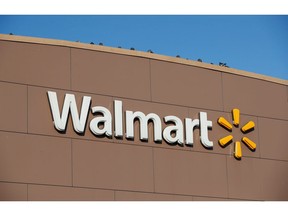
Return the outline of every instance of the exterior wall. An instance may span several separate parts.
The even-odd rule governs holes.
[[[287,81],[202,63],[132,51],[68,42],[0,35],[0,161],[0,200],[191,200],[288,200],[288,88]],[[57,91],[59,107],[62,107],[65,93],[75,93],[79,111],[83,95],[92,97],[92,106],[105,106],[112,112],[114,99],[123,101],[123,110],[141,111],[147,114],[151,112],[158,114],[162,118],[168,115],[175,115],[183,120],[187,117],[195,119],[200,111],[208,112],[208,119],[213,121],[213,128],[208,137],[214,142],[213,150],[206,149],[200,144],[199,131],[194,133],[195,142],[193,147],[166,144],[165,140],[158,144],[153,141],[153,127],[149,123],[149,140],[143,143],[139,138],[139,123],[135,122],[135,139],[131,140],[93,136],[87,125],[84,136],[74,132],[70,115],[66,132],[61,134],[55,130],[47,96],[47,90]],[[234,148],[232,144],[223,149],[217,142],[229,133],[217,124],[217,118],[221,116],[232,122],[231,110],[236,107],[241,111],[240,126],[252,119],[257,127],[248,135],[257,145],[256,151],[252,152],[242,143],[243,158],[239,161],[233,157]],[[239,128],[233,128],[233,136],[240,140],[242,136]],[[88,122],[94,117],[90,112]]]

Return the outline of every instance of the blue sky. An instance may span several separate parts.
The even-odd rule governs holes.
[[[150,49],[155,53],[170,56],[174,56],[179,55],[184,58],[195,60],[201,58],[204,62],[217,64],[224,61],[230,67],[288,80],[288,16],[263,16],[259,15],[255,16],[248,15],[242,16],[236,15],[232,16],[226,15],[163,15],[159,16],[155,15],[118,15],[68,16],[44,16],[26,15],[18,16],[14,15],[8,16],[3,14],[0,18],[0,33],[7,34],[11,33],[18,35],[48,38],[72,41],[80,41],[84,43],[88,43],[92,42],[97,43],[101,42],[107,46],[116,47],[120,46],[128,49],[132,47],[137,50],[146,51]]]

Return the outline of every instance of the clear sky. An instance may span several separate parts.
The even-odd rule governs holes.
[[[195,60],[201,58],[204,62],[218,64],[220,61],[226,63],[229,67],[248,71],[288,80],[288,16],[263,16],[259,15],[255,16],[247,15],[242,16],[218,15],[163,15],[159,16],[153,15],[115,15],[71,16],[73,15],[59,16],[53,15],[49,16],[21,15],[23,16],[10,15],[12,16],[2,15],[0,18],[0,34],[7,34],[12,33],[17,35],[48,38],[72,41],[79,41],[85,43],[95,42],[95,44],[101,42],[107,46],[116,47],[120,46],[127,49],[134,48],[141,51],[146,51],[150,49],[155,53],[170,56],[174,56],[179,55],[184,58]]]

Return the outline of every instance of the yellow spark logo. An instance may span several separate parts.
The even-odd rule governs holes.
[[[233,109],[232,112],[233,122],[234,126],[238,127],[240,123],[240,113],[239,109]],[[218,124],[220,125],[229,131],[232,132],[232,124],[229,123],[224,117],[220,117],[219,119],[218,117]],[[234,157],[239,160],[241,159],[242,155],[241,145],[240,141],[236,141],[235,144],[234,153]],[[244,125],[241,129],[241,130],[244,134],[248,133],[255,128],[255,123],[252,121],[250,121]],[[232,134],[224,137],[219,140],[219,144],[223,147],[225,147],[232,142],[233,138]],[[242,136],[242,142],[245,143],[250,150],[255,151],[256,147],[256,145],[253,141],[248,138],[244,136],[243,138]]]

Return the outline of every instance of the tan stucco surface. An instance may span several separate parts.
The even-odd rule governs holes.
[[[288,132],[288,81],[244,71],[177,58],[148,53],[73,42],[7,35],[0,35],[0,99],[1,103],[0,122],[0,200],[188,200],[288,200]],[[206,149],[200,142],[199,128],[194,131],[195,141],[193,146],[170,145],[164,141],[156,144],[153,140],[153,125],[149,123],[149,139],[145,142],[139,140],[139,121],[134,122],[135,136],[134,140],[123,138],[94,136],[89,129],[89,121],[95,117],[90,111],[84,135],[78,134],[74,131],[70,115],[65,133],[60,133],[55,129],[47,96],[47,91],[56,91],[61,109],[66,92],[75,95],[79,111],[83,96],[91,96],[92,100],[91,106],[104,106],[113,112],[113,101],[117,99],[123,101],[123,110],[140,111],[146,114],[153,112],[162,118],[168,115],[178,116],[183,122],[186,117],[197,119],[200,111],[207,112],[209,120],[213,121],[213,129],[209,131],[209,137],[214,143],[213,149]],[[255,122],[255,129],[246,135],[257,144],[256,152],[252,152],[242,143],[243,159],[237,160],[233,157],[234,147],[233,143],[223,149],[217,141],[230,133],[217,124],[217,119],[222,116],[232,123],[231,111],[234,107],[240,109],[240,127],[251,120]],[[244,137],[239,128],[233,127],[232,133],[237,141]]]

